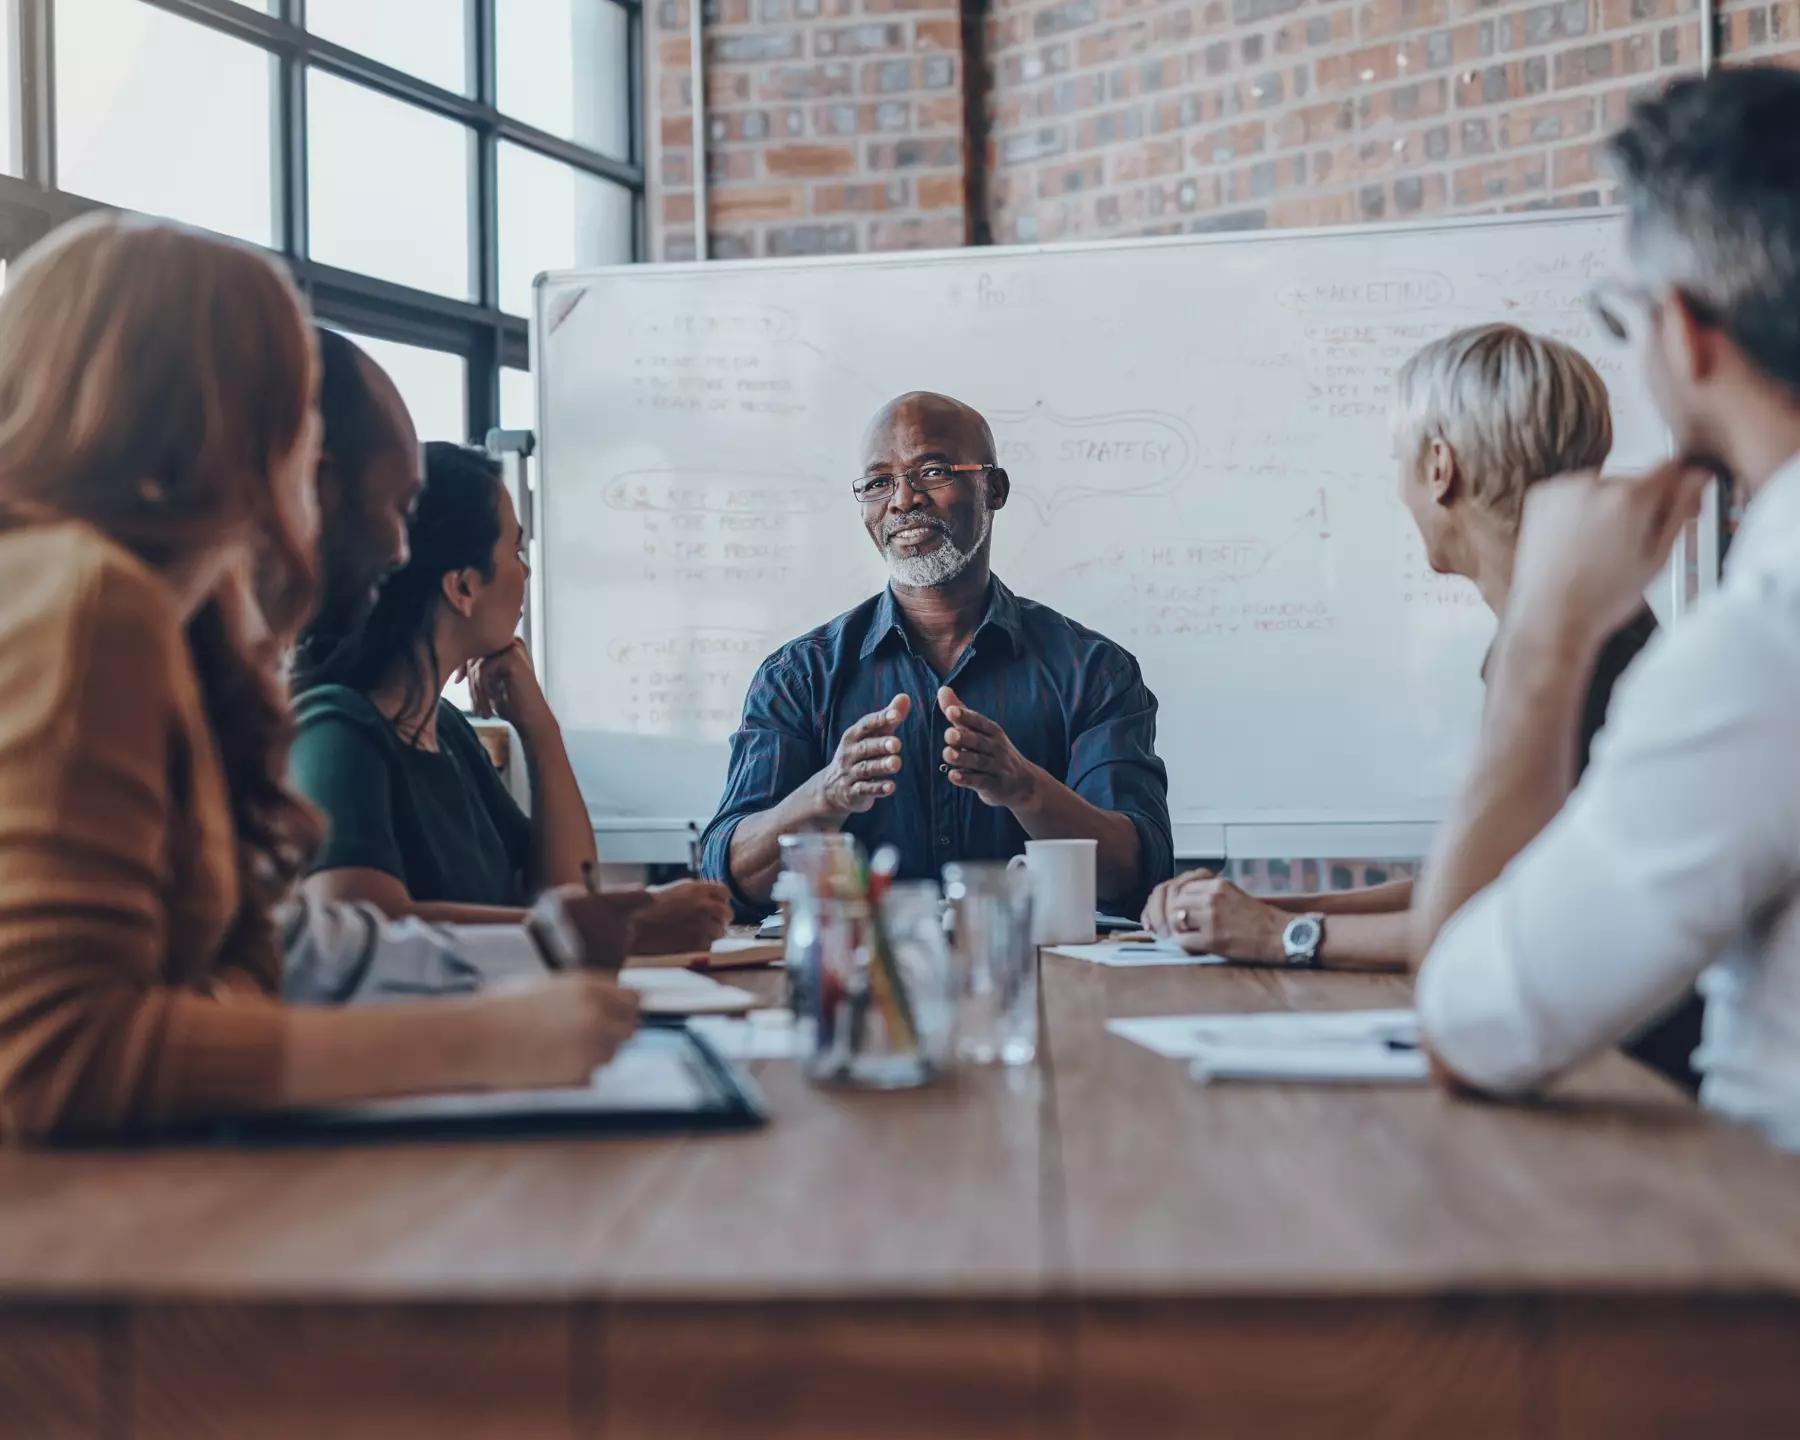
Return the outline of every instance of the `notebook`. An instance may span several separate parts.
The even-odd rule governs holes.
[[[756,1007],[758,997],[741,988],[724,984],[689,969],[654,967],[626,969],[618,976],[620,983],[638,993],[641,1013],[646,1016],[672,1016],[741,1014]]]
[[[632,969],[665,968],[683,968],[706,971],[757,967],[781,962],[785,954],[784,944],[779,941],[772,942],[745,937],[732,936],[717,940],[709,949],[650,956],[632,956],[626,962]]]

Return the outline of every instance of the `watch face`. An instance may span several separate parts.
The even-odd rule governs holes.
[[[1318,921],[1309,917],[1300,917],[1289,924],[1284,938],[1286,948],[1290,955],[1304,955],[1316,950],[1321,936],[1321,927]]]

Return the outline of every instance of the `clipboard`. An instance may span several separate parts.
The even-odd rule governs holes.
[[[769,1119],[766,1102],[748,1074],[684,1024],[646,1023],[584,1087],[438,1094],[277,1112],[236,1119],[218,1128],[214,1138],[227,1143],[353,1143],[371,1141],[501,1138],[753,1128]]]

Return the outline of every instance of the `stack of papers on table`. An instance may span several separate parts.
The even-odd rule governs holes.
[[[1313,1013],[1275,1012],[1147,1017],[1108,1021],[1107,1030],[1167,1057],[1189,1060],[1194,1079],[1205,1082],[1225,1079],[1326,1082],[1419,1082],[1427,1078],[1427,1061],[1420,1047],[1416,1015],[1411,1009]]]

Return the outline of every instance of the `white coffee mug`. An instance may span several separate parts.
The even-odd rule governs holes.
[[[1010,867],[1024,867],[1030,875],[1033,895],[1033,940],[1037,945],[1088,944],[1096,940],[1095,914],[1097,901],[1097,841],[1092,839],[1027,841],[1025,855],[1011,858]]]

